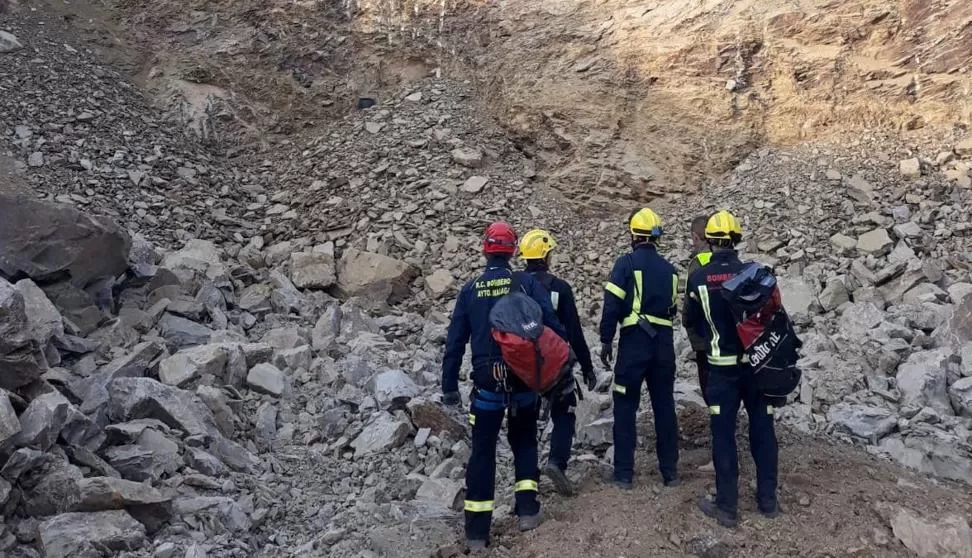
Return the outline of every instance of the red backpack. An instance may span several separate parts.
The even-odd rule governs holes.
[[[511,288],[511,292],[498,300],[490,312],[489,318],[492,328],[491,335],[501,349],[503,360],[511,371],[530,389],[543,395],[557,385],[562,378],[569,360],[570,350],[568,343],[548,327],[543,325],[543,314],[540,305],[524,292]]]

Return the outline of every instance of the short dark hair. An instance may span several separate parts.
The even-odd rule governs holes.
[[[705,229],[708,223],[709,217],[705,216],[698,216],[693,219],[691,225],[691,232],[695,234],[700,238],[704,238],[705,233]]]

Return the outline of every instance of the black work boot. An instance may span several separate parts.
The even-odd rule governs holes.
[[[718,508],[714,500],[704,496],[699,499],[698,504],[699,509],[708,517],[716,519],[721,526],[728,528],[734,528],[738,525],[738,520],[736,516]]]
[[[543,469],[543,474],[549,478],[553,483],[558,493],[568,497],[573,495],[573,488],[563,469],[553,463],[548,462]]]
[[[758,508],[760,514],[769,519],[774,519],[778,517],[780,513],[779,504],[775,502],[768,505],[759,505]]]
[[[671,488],[680,486],[681,482],[680,478],[676,476],[670,479],[664,480],[663,481],[664,486]]]

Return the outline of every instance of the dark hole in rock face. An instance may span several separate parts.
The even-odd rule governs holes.
[[[378,104],[374,98],[366,97],[359,97],[357,104],[357,109],[362,110],[369,108]]]

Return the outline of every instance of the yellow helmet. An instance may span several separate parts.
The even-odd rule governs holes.
[[[711,239],[728,239],[734,242],[739,242],[742,237],[742,229],[740,223],[733,214],[725,210],[721,210],[710,217],[705,228],[705,237]]]
[[[536,259],[543,259],[553,250],[557,247],[557,243],[550,233],[541,229],[533,229],[525,234],[519,243],[520,257],[527,260]]]
[[[633,213],[630,219],[629,224],[630,230],[633,235],[638,236],[660,237],[663,231],[661,219],[651,208],[643,208]]]

